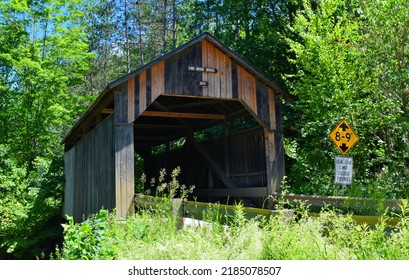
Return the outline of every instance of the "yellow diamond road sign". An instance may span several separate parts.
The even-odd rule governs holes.
[[[329,137],[334,143],[342,155],[346,155],[354,145],[358,142],[359,138],[352,129],[351,127],[345,119],[343,119],[332,131],[329,135]]]

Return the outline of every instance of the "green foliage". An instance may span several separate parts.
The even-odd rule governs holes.
[[[52,158],[57,152],[61,154],[60,137],[67,127],[84,107],[81,98],[70,94],[68,89],[82,82],[82,78],[89,66],[90,55],[87,50],[86,36],[83,29],[78,23],[82,15],[76,2],[51,0],[53,1],[8,1],[0,3],[0,40],[1,44],[0,55],[0,81],[2,89],[2,95],[0,99],[0,143],[8,144],[16,158],[31,170],[34,159],[38,156]]]
[[[164,169],[160,169],[159,176],[155,184],[155,178],[151,178],[151,184],[152,186],[156,184],[156,196],[164,199],[164,201],[169,201],[177,197],[183,200],[186,200],[188,195],[193,192],[194,186],[187,187],[187,186],[179,182],[178,177],[181,172],[181,167],[177,167],[171,171],[170,181],[166,181],[167,171]]]
[[[195,226],[175,227],[174,223],[169,217],[174,214],[171,211],[166,215],[158,211],[141,211],[123,221],[117,220],[114,213],[109,214],[104,210],[82,224],[73,224],[72,219],[65,227],[64,249],[59,258],[70,259],[139,259],[172,260],[176,259],[199,260],[223,259],[228,260],[258,259],[271,260],[375,260],[408,259],[409,238],[407,209],[400,214],[401,222],[396,227],[390,228],[386,227],[386,216],[373,228],[356,223],[351,216],[341,216],[331,210],[323,210],[318,217],[311,217],[306,209],[299,209],[305,213],[290,218],[281,213],[268,219],[243,219],[242,206],[238,205],[235,214],[227,225],[214,220]],[[216,204],[210,211],[214,212],[218,208]]]
[[[288,38],[288,42],[295,57],[291,61],[297,69],[296,75],[286,77],[288,86],[297,99],[288,105],[296,113],[292,116],[287,116],[286,123],[291,122],[292,138],[286,141],[287,150],[292,159],[287,174],[293,192],[327,195],[341,195],[383,198],[408,197],[408,185],[409,135],[407,107],[408,86],[407,73],[408,60],[406,31],[408,6],[404,1],[355,1],[325,0],[314,6],[304,0],[304,9],[298,12],[292,27],[293,32],[299,35],[297,39]],[[359,142],[349,154],[354,160],[354,184],[345,190],[333,183],[334,157],[337,153],[328,137],[329,132],[342,117],[348,120],[360,138]]]
[[[89,218],[82,224],[75,224],[72,217],[67,217],[69,223],[64,225],[64,243],[63,252],[61,255],[62,259],[71,260],[85,260],[98,259],[103,260],[116,258],[116,251],[114,246],[107,242],[108,234],[109,221],[115,218],[109,216],[108,210],[101,209],[96,215]]]
[[[43,255],[46,257],[54,250],[55,243],[57,243],[62,231],[59,225],[60,221],[60,214],[62,185],[61,181],[62,175],[62,171],[56,163],[42,158],[36,158],[33,164],[35,170],[28,172],[26,166],[19,166],[18,161],[12,157],[7,146],[0,144],[0,254],[0,258],[34,258]]]
[[[83,15],[80,9],[81,1],[73,0],[7,1],[0,1],[0,190],[0,258],[34,258],[43,255],[46,259],[61,235],[60,218],[61,212],[63,171],[61,138],[75,118],[84,110],[84,106],[89,99],[84,95],[72,94],[72,89],[83,81],[83,77],[89,67],[89,60],[92,56],[88,51],[87,37],[79,21]]]
[[[179,213],[174,211],[180,206],[175,204],[176,190],[182,188],[177,179],[180,169],[172,171],[171,179],[167,182],[165,170],[161,170],[157,184],[158,189],[157,207],[140,211],[124,220],[117,220],[115,214],[102,210],[81,224],[75,224],[69,217],[69,223],[64,226],[64,242],[63,251],[56,255],[63,259],[139,259],[172,260],[176,259],[199,260],[212,260],[223,259],[227,260],[260,259],[305,260],[372,259],[407,259],[409,255],[409,228],[408,216],[409,208],[407,202],[403,201],[401,206],[400,221],[395,227],[386,227],[388,216],[385,214],[375,227],[371,228],[366,225],[357,224],[350,215],[340,215],[334,210],[324,209],[317,215],[312,215],[305,206],[301,205],[295,209],[296,215],[288,216],[285,212],[286,201],[279,201],[277,214],[267,218],[246,219],[243,204],[236,204],[234,214],[226,217],[219,204],[210,204],[207,210],[202,213],[203,224],[181,226]]]

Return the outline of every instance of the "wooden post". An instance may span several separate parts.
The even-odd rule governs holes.
[[[133,124],[115,124],[115,136],[114,140],[115,144],[115,182],[116,204],[116,209],[118,218],[125,218],[129,214],[134,214],[134,204],[133,200],[134,196],[134,153]]]
[[[115,106],[114,119],[115,123],[114,127],[115,181],[115,203],[118,218],[123,219],[129,214],[134,214],[134,130],[133,126],[134,110],[134,81],[132,77],[126,84],[122,86],[118,91],[116,91],[114,96]]]
[[[275,101],[273,92],[269,92],[270,114],[270,129],[264,129],[264,130],[266,161],[267,181],[267,185],[268,195],[280,191],[281,183],[284,177],[285,168],[284,161],[283,135],[282,131],[281,118],[281,103]],[[272,208],[273,206],[273,200],[269,199],[269,207]]]
[[[266,169],[267,189],[268,195],[277,190],[277,187],[275,183],[274,176],[275,176],[273,168],[274,164],[275,152],[274,146],[275,148],[274,141],[274,131],[271,131],[267,129],[264,129],[265,154],[266,162]]]
[[[224,136],[223,141],[224,157],[225,173],[227,177],[230,177],[230,164],[229,145],[229,135],[228,122],[226,118],[224,121]]]

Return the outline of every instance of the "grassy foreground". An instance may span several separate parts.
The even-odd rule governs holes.
[[[202,214],[202,219],[208,223],[200,226],[180,226],[180,218],[175,216],[172,210],[172,199],[177,194],[183,199],[191,191],[176,180],[180,170],[173,170],[170,182],[165,182],[165,171],[161,172],[156,193],[161,197],[162,202],[153,209],[142,210],[122,221],[117,219],[115,214],[103,209],[81,224],[76,224],[68,217],[68,224],[64,225],[64,240],[63,247],[57,250],[55,259],[90,259],[175,260],[242,260],[246,259],[261,260],[334,260],[342,259],[351,260],[409,260],[409,206],[406,201],[402,201],[399,223],[393,228],[386,228],[387,213],[374,228],[358,224],[349,216],[338,215],[334,210],[323,209],[318,217],[309,217],[307,208],[302,205],[296,210],[297,214],[290,218],[280,215],[264,218],[256,218],[249,220],[245,218],[242,205],[236,205],[234,214],[228,217],[223,216],[217,204],[211,205]],[[284,210],[285,201],[281,201],[276,208]]]
[[[409,221],[405,211],[402,210],[401,221],[397,227],[388,231],[384,222],[381,222],[373,229],[357,224],[348,216],[338,216],[332,211],[322,212],[319,218],[307,217],[305,209],[300,216],[289,220],[280,215],[267,219],[245,220],[239,204],[234,216],[230,217],[227,225],[221,223],[216,204],[203,215],[210,223],[203,226],[179,226],[179,220],[173,216],[166,203],[159,210],[151,211],[144,210],[124,221],[116,220],[115,214],[102,210],[82,224],[75,224],[71,221],[65,228],[64,246],[57,254],[57,258],[64,259],[140,259],[171,260],[175,259],[204,260],[267,259],[284,260],[322,260],[351,259],[409,259]],[[408,209],[407,204],[403,210]]]

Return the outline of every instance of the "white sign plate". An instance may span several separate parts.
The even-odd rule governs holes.
[[[344,185],[351,185],[352,183],[353,163],[353,159],[350,157],[337,157],[339,156],[335,157],[335,183],[338,183]]]

